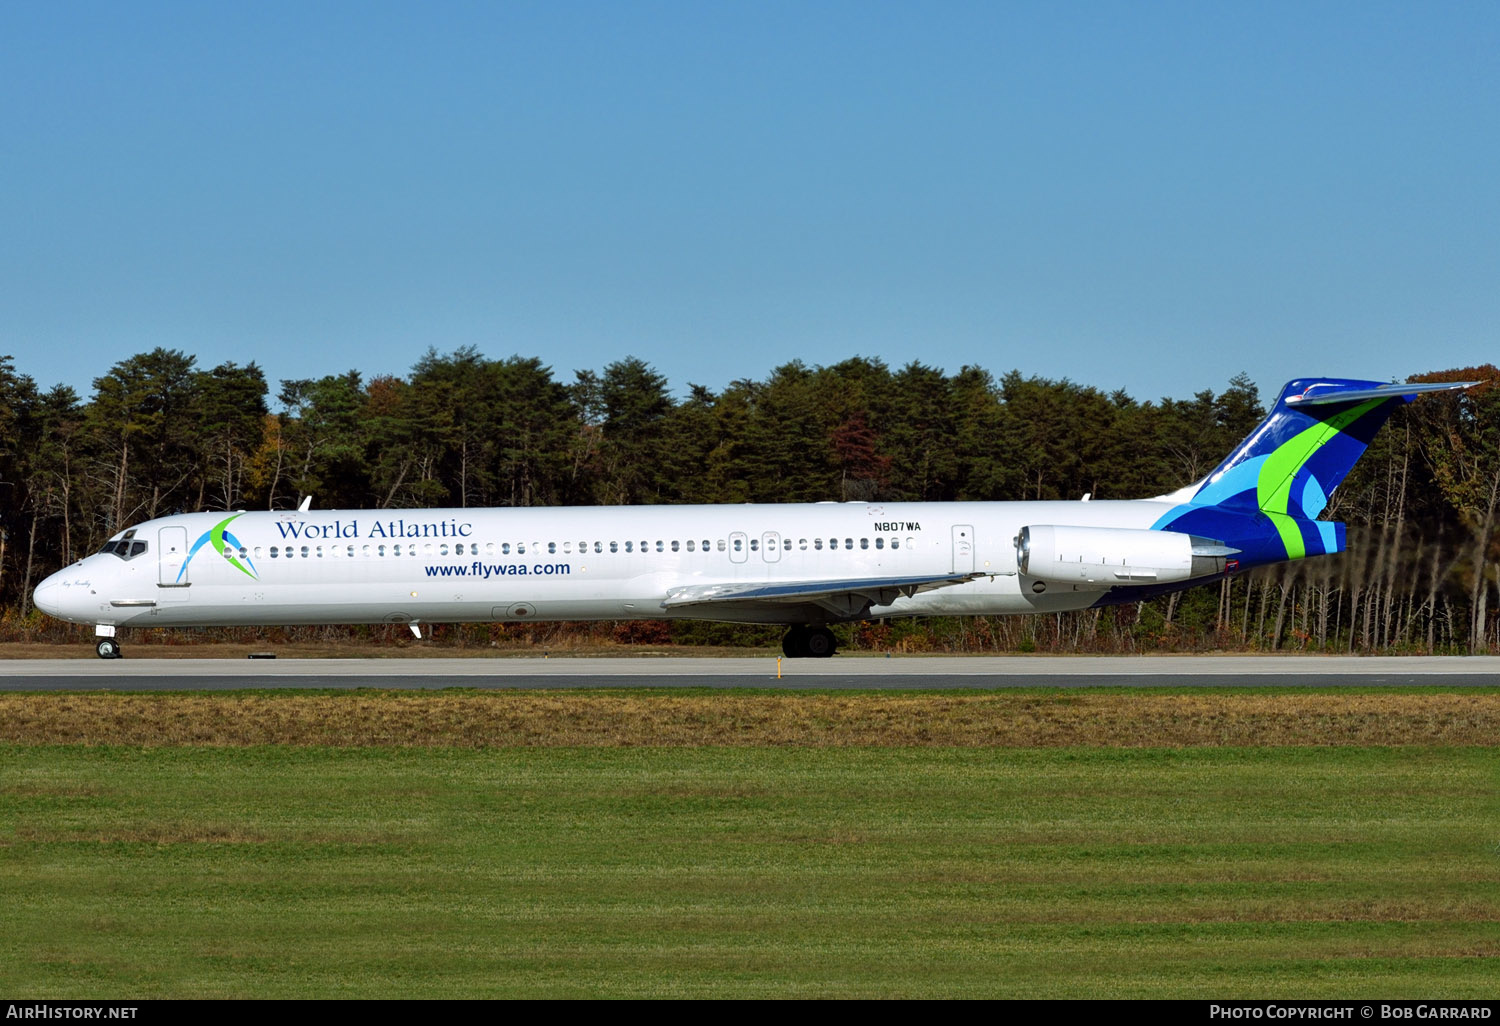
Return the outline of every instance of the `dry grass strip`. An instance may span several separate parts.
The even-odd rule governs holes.
[[[337,747],[722,746],[1192,747],[1197,746],[1473,746],[1500,742],[1500,695],[1454,693],[1149,695],[1112,693],[933,695],[750,695],[675,696],[661,691],[635,695],[519,691],[457,695],[365,692],[334,696],[34,694],[0,695],[0,743],[160,746],[241,746],[270,744]]]

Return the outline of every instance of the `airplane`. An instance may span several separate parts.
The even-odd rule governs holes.
[[[1287,383],[1264,421],[1206,478],[1170,494],[1138,500],[840,503],[545,508],[318,510],[204,512],[164,516],[121,531],[96,552],[39,583],[35,606],[57,619],[94,625],[99,657],[120,658],[120,627],[394,623],[411,627],[438,622],[506,622],[689,618],[788,626],[782,648],[787,657],[832,657],[837,645],[829,624],[880,617],[1046,613],[1132,602],[1222,579],[1258,566],[1345,550],[1345,525],[1315,519],[1393,409],[1423,393],[1467,388],[1474,382],[1393,384],[1342,378],[1307,378]]]

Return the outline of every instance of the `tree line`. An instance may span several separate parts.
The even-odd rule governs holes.
[[[95,380],[88,400],[65,385],[43,390],[8,357],[0,357],[0,637],[33,637],[52,629],[30,607],[30,590],[43,576],[91,552],[127,525],[177,511],[294,507],[309,494],[321,508],[392,508],[679,503],[1136,498],[1166,493],[1205,476],[1265,414],[1257,389],[1244,375],[1185,399],[1136,400],[1125,392],[968,366],[951,375],[916,362],[897,368],[859,356],[827,367],[788,362],[759,380],[737,380],[718,392],[695,384],[678,398],[663,375],[632,357],[561,380],[537,357],[488,358],[473,347],[424,355],[407,373],[282,380],[275,395],[256,364],[200,368],[192,355],[160,348],[124,359]],[[1325,516],[1349,522],[1349,553],[1257,571],[1212,587],[1109,610],[1026,618],[950,618],[848,626],[846,644],[917,649],[1119,651],[1189,648],[1293,649],[1327,651],[1488,651],[1500,648],[1495,597],[1500,498],[1500,369],[1487,365],[1417,375],[1420,380],[1481,380],[1474,390],[1425,397],[1399,411],[1335,496]],[[745,631],[675,624],[621,629],[620,636],[687,641],[748,637]]]

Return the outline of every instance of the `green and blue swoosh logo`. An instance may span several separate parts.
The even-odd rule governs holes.
[[[248,555],[241,557],[238,551],[243,548],[242,544],[227,528],[229,524],[243,514],[238,512],[217,524],[197,539],[191,547],[176,580],[181,583],[195,554],[207,543],[232,566],[252,579],[258,580],[258,574]]]

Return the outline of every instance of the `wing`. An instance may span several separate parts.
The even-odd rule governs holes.
[[[953,573],[944,575],[788,582],[738,582],[687,586],[670,589],[661,605],[665,610],[696,606],[712,606],[727,611],[750,606],[815,605],[839,617],[855,617],[873,605],[886,605],[900,597],[968,582],[989,575],[978,573]]]

